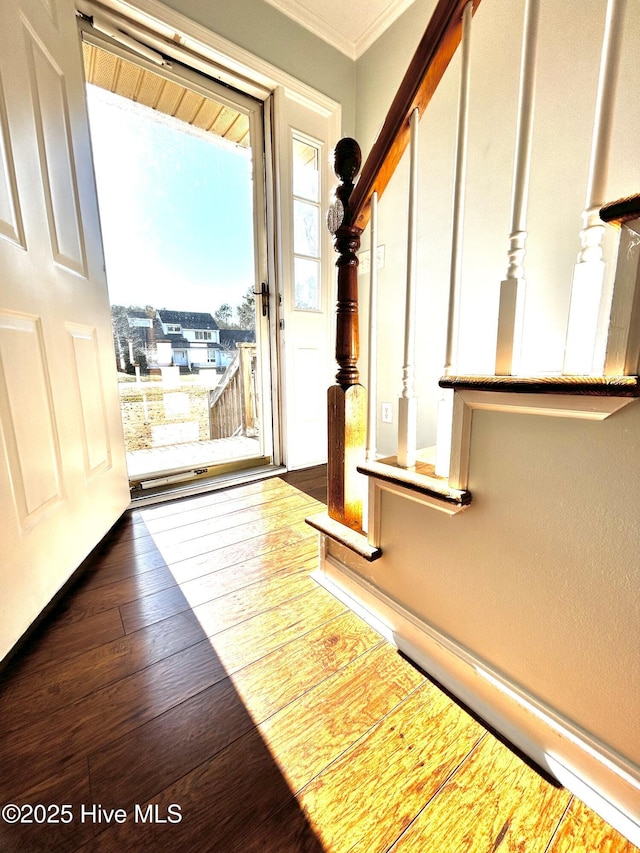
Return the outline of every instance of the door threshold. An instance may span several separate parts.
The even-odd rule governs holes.
[[[171,485],[167,484],[140,492],[132,492],[131,501],[128,508],[130,510],[145,506],[219,490],[245,484],[279,475],[286,472],[286,467],[281,465],[266,464],[231,472],[206,479],[185,481]]]

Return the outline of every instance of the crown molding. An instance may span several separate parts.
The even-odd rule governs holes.
[[[413,4],[414,0],[394,0],[385,9],[368,27],[365,31],[354,39],[346,35],[338,26],[334,26],[329,22],[295,0],[264,0],[270,5],[332,46],[354,61],[358,59],[386,30],[390,26]]]

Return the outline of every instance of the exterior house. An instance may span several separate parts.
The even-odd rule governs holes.
[[[171,364],[190,370],[201,368],[221,368],[226,366],[220,339],[220,331],[216,322],[210,313],[175,311],[162,309],[157,311],[157,318],[162,330],[164,341],[170,343]],[[158,358],[165,357],[158,351]]]
[[[474,20],[466,169],[463,252],[451,267],[460,59],[458,51],[428,107],[416,145],[419,177],[416,261],[417,292],[405,299],[409,155],[404,156],[380,203],[378,245],[385,244],[385,266],[379,271],[377,392],[377,455],[387,459],[399,451],[396,428],[405,399],[417,399],[417,447],[442,446],[435,433],[450,404],[460,416],[455,491],[473,496],[463,512],[442,511],[453,492],[435,497],[403,472],[393,480],[386,469],[360,465],[361,491],[369,490],[368,543],[356,543],[338,527],[322,533],[321,571],[327,586],[368,615],[400,648],[639,845],[640,841],[640,731],[636,722],[640,692],[640,529],[640,408],[636,399],[620,408],[557,388],[545,398],[505,384],[495,393],[451,381],[449,397],[437,385],[440,376],[494,375],[504,270],[523,266],[522,234],[526,236],[526,295],[518,337],[519,376],[561,376],[574,287],[579,301],[582,266],[595,239],[598,289],[575,332],[587,353],[586,384],[604,373],[617,275],[619,233],[594,220],[593,185],[603,192],[596,206],[640,191],[637,9],[616,0],[548,0],[540,16],[527,224],[515,223],[511,213],[523,35],[529,2],[483,0]],[[55,312],[33,285],[45,275],[25,268],[25,229],[32,226],[25,190],[25,214],[9,204],[1,249],[11,271],[0,334],[5,381],[0,401],[3,428],[2,515],[13,525],[3,537],[0,586],[8,617],[0,629],[0,655],[7,655],[128,503],[117,426],[109,420],[113,397],[100,341],[110,341],[108,316],[94,327],[82,310],[63,322],[64,336],[54,351],[67,353],[44,369],[39,362]],[[255,62],[254,94],[268,77],[277,104],[279,152],[288,152],[291,127],[313,141],[354,135],[369,152],[437,2],[418,0],[359,57],[350,58],[261,0],[216,4],[145,0],[143,13],[164,18],[172,33],[198,19],[190,31],[208,43],[208,56]],[[324,449],[324,435],[314,427],[334,367],[330,353],[334,333],[325,322],[334,294],[329,284],[317,311],[296,308],[293,247],[281,243],[276,252],[282,304],[277,339],[283,366],[283,462],[294,466],[299,447]],[[54,252],[45,272],[83,281],[91,265],[75,220],[93,209],[83,196],[77,207],[42,201],[33,219],[64,210],[60,232],[43,229],[38,238]],[[221,358],[220,331],[210,315],[160,311],[158,316],[175,362],[190,367]],[[21,14],[27,6],[36,30],[51,28],[44,5],[10,0],[18,12],[5,29],[6,62],[23,69],[22,80],[52,79],[45,60],[15,57],[24,29]],[[33,189],[27,162],[40,163],[37,145],[51,158],[63,133],[47,135],[41,123],[10,147],[20,181],[6,179],[9,199],[23,180]],[[72,2],[56,0],[57,22],[66,34],[58,60],[71,78],[79,69]],[[612,126],[605,146],[606,172],[590,177],[596,104],[609,97]],[[300,125],[297,109],[310,88],[339,107],[323,125]],[[61,488],[66,468],[81,472],[78,505],[104,508],[103,516],[81,525],[75,487]],[[360,275],[361,367],[368,358],[368,281]],[[404,335],[404,317],[417,321],[415,360],[404,364],[397,343]],[[458,279],[454,360],[446,357],[451,277]],[[613,31],[614,78],[602,87],[602,40]],[[277,203],[284,206],[294,167],[282,160]],[[94,424],[87,438],[64,438],[63,425]],[[637,318],[634,271],[625,317]],[[24,109],[9,90],[7,114]],[[322,172],[323,201],[328,201],[331,176]],[[283,241],[292,230],[285,217],[277,231]],[[623,234],[632,261],[637,239]],[[14,341],[33,343],[22,347],[19,373]],[[88,146],[78,146],[80,162],[89,163]],[[618,373],[637,375],[637,359]],[[282,90],[302,81],[289,101]],[[106,409],[93,392],[104,385]],[[120,12],[127,4],[112,0],[106,6]]]

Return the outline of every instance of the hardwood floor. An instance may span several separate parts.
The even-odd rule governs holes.
[[[317,564],[317,535],[304,521],[326,495],[326,472],[322,468],[131,512],[111,532],[73,589],[1,677],[0,710],[0,804],[15,803],[35,822],[12,825],[0,819],[1,853],[39,853],[43,851],[175,851],[289,853],[375,853],[455,853],[509,851],[532,853],[629,852],[637,850],[566,791],[550,785],[309,576]],[[68,805],[61,813],[39,806]],[[60,822],[42,824],[45,816]]]

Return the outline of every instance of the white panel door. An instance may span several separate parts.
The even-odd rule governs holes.
[[[335,321],[335,255],[325,221],[330,189],[335,182],[329,168],[330,152],[337,139],[334,127],[335,117],[316,112],[279,90],[277,103],[279,132],[278,136],[280,171],[280,228],[283,264],[281,272],[283,319],[282,339],[283,343],[285,461],[290,470],[327,462],[327,388],[333,384],[336,370],[333,341]]]
[[[113,354],[110,318],[89,141],[80,48],[73,4],[67,0],[2,0],[0,7],[0,442],[0,657],[4,656],[126,508],[129,496]]]

